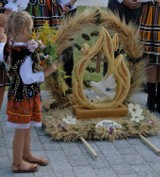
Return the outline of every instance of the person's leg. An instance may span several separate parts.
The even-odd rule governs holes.
[[[147,82],[147,90],[148,94],[147,103],[148,109],[152,112],[156,111],[155,110],[156,98],[156,90],[157,74],[157,66],[155,65],[149,65],[149,66],[146,72]]]
[[[24,161],[22,157],[23,155],[23,150],[25,142],[26,130],[24,129],[17,129],[16,128],[15,133],[13,140],[13,158],[12,169],[14,172],[27,171],[28,171],[28,172],[37,170],[37,164],[32,164],[32,165],[29,163]]]
[[[44,166],[48,164],[48,160],[44,158],[40,157],[35,157],[37,156],[32,155],[31,148],[31,137],[30,133],[31,129],[27,129],[25,137],[25,140],[23,150],[23,159],[28,162],[32,163],[36,163],[42,166]]]

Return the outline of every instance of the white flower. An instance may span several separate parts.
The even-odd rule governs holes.
[[[142,115],[143,111],[140,106],[141,105],[135,104],[135,105],[131,103],[129,104],[128,105],[128,109],[130,116],[130,120],[135,122],[138,123],[143,120],[146,118]]]
[[[135,105],[131,103],[129,103],[128,106],[129,113],[131,114],[131,117],[136,117],[141,116],[141,115],[143,111],[140,106],[141,105],[135,104]]]
[[[140,121],[145,119],[145,117],[141,115],[142,116],[136,117],[131,117],[130,120],[136,122],[137,123],[141,122]]]
[[[35,51],[38,47],[38,42],[32,39],[32,41],[31,39],[28,43],[28,50],[32,53],[36,52]]]
[[[76,124],[76,118],[75,118],[71,116],[67,116],[67,117],[62,119],[62,121],[66,123],[67,124]]]

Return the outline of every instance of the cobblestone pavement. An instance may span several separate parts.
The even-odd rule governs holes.
[[[103,141],[93,141],[89,142],[98,155],[98,158],[93,158],[81,142],[71,143],[57,142],[50,139],[45,133],[42,129],[32,129],[32,148],[33,152],[37,155],[45,156],[49,161],[49,165],[45,167],[41,167],[37,172],[29,174],[13,174],[10,169],[12,154],[11,145],[12,147],[12,140],[14,131],[10,129],[5,126],[6,118],[6,96],[0,114],[0,177],[160,177],[160,157],[147,147],[143,142],[138,139],[118,140],[113,142]],[[80,5],[93,5],[106,6],[107,1],[103,0],[79,0],[77,4]],[[146,94],[141,92],[136,94],[133,98],[134,102],[141,104],[143,106],[145,106],[146,98]],[[147,138],[158,147],[160,147],[160,137],[154,135],[154,137]],[[42,92],[42,96],[45,97],[47,96],[47,92]],[[156,117],[160,117],[158,113]]]

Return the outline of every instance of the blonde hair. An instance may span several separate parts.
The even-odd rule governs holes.
[[[7,25],[7,30],[6,28],[8,38],[10,39],[8,40],[14,40],[19,33],[24,27],[28,27],[28,30],[30,30],[30,27],[33,26],[33,22],[31,17],[29,13],[25,11],[19,11],[17,12],[12,12],[9,18]]]

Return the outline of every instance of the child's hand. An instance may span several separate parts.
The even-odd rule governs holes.
[[[54,62],[51,66],[53,70],[54,73],[57,69],[57,66]]]
[[[44,71],[44,76],[47,77],[51,74],[56,71],[57,67],[57,66],[54,62],[51,66],[47,67]]]
[[[4,27],[0,27],[0,42],[5,42],[6,44],[7,40],[7,37],[4,31]]]

